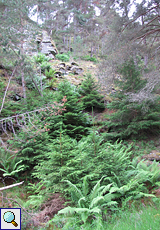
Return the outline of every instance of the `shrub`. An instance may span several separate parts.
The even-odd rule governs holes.
[[[40,66],[41,68],[42,73],[45,73],[46,70],[49,72],[51,68],[51,64],[45,61],[46,62],[42,62]]]
[[[45,71],[45,76],[48,78],[53,78],[56,71],[51,68],[50,67],[49,72],[46,68]]]
[[[69,180],[77,186],[81,186],[80,181],[84,176],[88,175],[93,177],[90,183],[89,187],[90,187],[105,174],[115,182],[119,183],[119,186],[123,185],[128,180],[125,176],[127,172],[126,171],[130,169],[131,165],[130,156],[132,153],[129,148],[127,148],[120,143],[115,143],[115,145],[111,145],[110,143],[103,143],[103,138],[97,135],[97,133],[92,132],[89,136],[85,137],[78,141],[62,133],[61,129],[60,137],[53,140],[48,145],[48,150],[52,149],[44,155],[48,158],[40,163],[40,164],[35,167],[35,172],[32,174],[39,179],[41,183],[45,182],[47,191],[49,189],[52,191],[66,191],[66,195],[70,191],[63,182],[62,184],[61,181],[65,180]]]
[[[69,60],[69,55],[67,54],[57,54],[56,57],[57,59],[63,61],[64,62],[68,62]]]
[[[37,55],[33,57],[36,63],[38,63],[42,64],[44,62],[49,62],[47,61],[51,60],[51,58],[46,56],[45,54],[39,53]]]
[[[90,57],[90,55],[86,55],[80,58],[83,60],[90,61],[97,63],[97,59],[94,57]]]
[[[32,138],[26,138],[26,142],[22,144],[21,142],[21,146],[22,150],[20,152],[19,150],[18,156],[24,166],[23,172],[27,172],[27,175],[29,179],[31,176],[32,171],[35,165],[36,166],[42,159],[44,160],[46,159],[45,152],[50,151],[50,149],[47,145],[48,141],[49,142],[47,134],[47,132],[45,132],[38,136],[35,135],[34,139]],[[19,178],[20,176],[23,180],[25,178],[26,180],[26,176],[23,176],[25,175],[21,173],[21,176],[19,173]],[[22,135],[24,135],[23,132]]]

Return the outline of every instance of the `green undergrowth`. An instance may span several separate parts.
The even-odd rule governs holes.
[[[10,207],[15,208],[20,208],[19,204],[25,209],[21,209],[22,213],[22,229],[30,230],[34,229],[39,230],[58,230],[62,229],[67,230],[79,230],[84,229],[88,230],[92,229],[95,230],[100,229],[111,230],[115,229],[116,230],[149,230],[147,229],[157,230],[160,225],[160,198],[146,198],[134,201],[129,202],[123,206],[119,207],[113,211],[109,211],[108,213],[104,213],[103,220],[101,218],[95,219],[93,215],[93,220],[91,224],[86,225],[85,228],[82,225],[82,223],[79,217],[75,212],[73,216],[71,214],[67,217],[63,216],[60,220],[57,215],[50,221],[41,225],[36,226],[34,225],[32,215],[38,213],[37,210],[32,209],[26,206],[26,202],[28,199],[29,194],[27,193],[27,189],[26,185],[21,185],[21,186],[9,189],[3,191],[3,206],[0,198],[1,207],[6,208]],[[64,224],[65,222],[69,223],[65,226]],[[7,201],[5,197],[9,198]],[[90,194],[93,196],[93,193]]]
[[[122,91],[117,92],[115,100],[108,107],[117,111],[109,116],[103,124],[107,127],[105,133],[101,133],[95,123],[93,116],[92,117],[85,111],[101,111],[105,109],[103,98],[98,92],[98,86],[90,75],[86,77],[81,86],[77,87],[66,81],[62,81],[57,87],[57,91],[44,90],[41,98],[35,90],[27,90],[27,96],[26,105],[23,98],[20,102],[12,102],[4,105],[3,112],[3,117],[19,112],[31,111],[39,107],[56,102],[61,104],[58,110],[45,112],[43,110],[39,113],[35,114],[38,119],[32,119],[33,125],[27,123],[28,132],[22,129],[17,131],[17,137],[23,141],[8,140],[7,145],[18,152],[14,156],[9,154],[7,155],[5,151],[0,151],[0,166],[3,177],[8,176],[13,176],[14,178],[12,182],[26,180],[28,185],[3,192],[3,197],[9,197],[1,202],[3,206],[11,206],[17,207],[19,203],[29,213],[37,213],[41,211],[42,204],[48,200],[49,194],[59,193],[70,200],[70,206],[60,210],[55,217],[51,217],[49,222],[40,226],[28,225],[32,218],[23,209],[22,216],[22,229],[64,229],[68,230],[75,229],[94,229],[98,230],[105,229],[111,230],[112,229],[136,229],[140,230],[157,229],[160,224],[159,218],[160,212],[159,206],[160,202],[152,193],[153,189],[158,189],[160,185],[160,178],[159,163],[155,161],[149,164],[145,161],[140,159],[141,155],[150,153],[157,146],[152,139],[140,141],[136,139],[147,130],[151,133],[159,127],[159,103],[157,98],[157,108],[154,103],[148,104],[148,110],[144,121],[143,108],[143,104],[131,103],[127,97],[128,85],[130,92],[137,93],[145,83],[141,80],[139,71],[135,68],[134,64],[131,60],[127,65],[123,67],[121,72],[127,80],[123,86]],[[45,59],[45,55],[40,55],[35,58],[36,63],[41,64],[41,70],[50,78],[54,71],[50,70],[50,65]],[[154,200],[143,207],[141,204],[142,199]],[[8,202],[11,196],[18,202],[13,201]],[[143,125],[139,128],[137,121]],[[147,123],[149,118],[151,118],[151,123]],[[133,74],[129,75],[131,69]],[[138,207],[136,202],[140,202]],[[140,128],[142,132],[138,133]],[[35,124],[36,128],[32,129]],[[11,109],[8,108],[12,105]]]
[[[146,199],[146,204],[142,203],[144,202],[139,201],[134,202],[126,208],[125,209],[121,208],[118,209],[111,215],[106,216],[104,220],[99,219],[98,222],[98,226],[96,220],[93,220],[93,223],[88,225],[84,228],[80,225],[79,217],[75,214],[73,219],[72,217],[72,223],[65,217],[60,220],[55,215],[55,221],[51,225],[51,222],[46,225],[46,230],[53,229],[53,230],[57,229],[72,230],[70,229],[79,230],[83,229],[88,230],[92,229],[95,230],[99,229],[102,230],[135,230],[151,230],[149,229],[155,230],[159,229],[160,223],[160,198],[155,198],[152,200]],[[68,225],[64,227],[64,223],[67,221]]]
[[[132,142],[132,151],[134,156],[139,156],[139,157],[144,155],[146,154],[150,154],[154,149],[155,151],[156,147],[155,145],[157,145],[156,142],[158,142],[158,138],[157,141],[155,140],[156,141],[152,140],[142,140],[140,141],[136,140],[132,140],[124,141],[123,143],[128,145],[129,143],[131,144]]]
[[[155,204],[153,204],[153,203],[147,206],[146,206],[143,204],[139,204],[139,208],[138,209],[134,206],[130,209],[123,211],[120,210],[119,214],[115,215],[115,217],[111,219],[110,223],[104,224],[104,229],[109,230],[114,230],[112,229],[119,230],[129,230],[127,229],[133,230],[137,230],[135,229],[142,230],[151,230],[149,229],[155,230],[159,229],[160,223],[160,208],[159,203],[160,205],[160,199],[157,198]]]

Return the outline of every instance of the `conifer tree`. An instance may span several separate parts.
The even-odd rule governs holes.
[[[103,110],[105,108],[104,104],[103,97],[98,91],[99,87],[95,80],[91,75],[92,74],[87,74],[86,77],[85,81],[83,81],[82,85],[79,90],[82,96],[82,100],[85,109],[91,111],[93,107],[93,109]]]
[[[108,116],[108,121],[105,123],[108,128],[109,132],[105,134],[107,138],[116,139],[118,138],[123,139],[133,137],[139,137],[143,138],[147,135],[153,133],[151,134],[156,134],[159,132],[160,122],[160,118],[159,114],[160,110],[159,97],[155,97],[154,101],[151,97],[143,100],[138,100],[134,99],[129,95],[139,95],[139,97],[143,97],[141,89],[142,90],[146,84],[145,80],[141,79],[141,74],[140,70],[134,63],[133,58],[123,64],[119,72],[123,75],[123,79],[121,81],[117,81],[117,85],[119,86],[119,89],[114,96],[115,100],[112,101],[108,106],[109,109],[116,110],[112,115]]]
[[[47,118],[47,120],[50,124],[49,128],[51,132],[49,132],[52,137],[59,135],[59,129],[61,125],[61,121],[62,123],[63,133],[65,133],[72,137],[76,137],[79,138],[83,135],[87,133],[88,127],[90,125],[90,121],[87,119],[87,115],[83,112],[83,104],[80,100],[80,95],[77,90],[75,86],[66,81],[60,83],[58,87],[57,98],[58,102],[63,101],[64,101],[64,109],[61,114],[56,115],[52,118]]]
[[[0,55],[2,56],[1,63],[2,64],[6,67],[13,68],[11,67],[16,66],[18,67],[16,72],[21,76],[21,80],[23,91],[23,97],[26,102],[25,72],[32,72],[29,70],[27,70],[25,61],[26,57],[24,50],[24,44],[28,38],[28,44],[30,39],[34,37],[33,34],[35,34],[35,23],[29,18],[30,11],[36,2],[37,1],[29,0],[25,1],[21,0],[17,0],[13,1],[5,0],[7,1],[0,0],[0,19],[1,23],[0,46]]]

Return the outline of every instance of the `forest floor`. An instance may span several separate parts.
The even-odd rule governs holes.
[[[25,216],[23,220],[26,223],[22,223],[26,226],[25,230],[36,229],[41,229],[38,227],[43,227],[47,221],[51,219],[58,211],[62,209],[66,206],[68,201],[59,193],[56,193],[51,195],[45,203],[41,205],[41,206],[38,210],[34,210],[27,208],[22,208],[22,214]],[[26,186],[28,181],[22,185],[8,190],[4,190],[0,197],[0,207],[6,208],[10,207],[11,208],[19,207],[19,203],[23,207],[24,207],[31,194],[29,194]],[[160,136],[151,136],[142,142],[140,141],[136,141],[128,140],[129,143],[134,142],[135,146],[135,153],[136,151],[136,147],[140,155],[148,154],[154,151],[160,154]],[[64,76],[66,79],[70,78],[71,83],[74,83],[75,79],[79,81],[83,81],[84,77],[87,73],[91,73],[95,78],[98,83],[97,72],[98,70],[97,65],[92,62],[88,61],[79,61],[78,63],[84,70],[83,74],[77,75],[68,75],[68,77]],[[97,128],[99,127],[99,132],[106,132],[105,127],[100,127],[100,123],[106,120],[106,115],[113,113],[115,111],[111,111],[106,108],[103,112],[95,112],[89,114],[95,118],[95,124],[97,124]],[[22,95],[23,90],[21,86],[13,79],[10,85],[7,97],[7,102],[9,102],[13,93],[16,93]],[[2,171],[0,174],[0,187],[2,187],[13,183],[15,181],[11,178],[7,177],[9,178],[4,179]],[[0,70],[0,75],[4,85],[6,87],[8,79],[4,71]],[[145,207],[151,204],[151,198],[140,199],[140,203]],[[62,62],[58,61],[53,61],[52,63],[53,69]],[[160,189],[158,189],[153,192],[159,198],[160,196]],[[53,226],[46,228],[47,229],[53,229]],[[147,143],[151,143],[152,140],[152,145],[147,145]],[[54,230],[55,229],[61,229],[55,226]],[[150,190],[151,194],[154,190]],[[59,79],[58,82],[62,80],[63,79]]]

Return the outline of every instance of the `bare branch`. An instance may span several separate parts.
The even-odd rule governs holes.
[[[157,97],[156,95],[152,93],[156,85],[160,84],[159,71],[155,71],[151,73],[153,74],[151,75],[152,74],[147,74],[146,76],[148,79],[148,81],[144,88],[143,88],[136,93],[129,93],[125,94],[128,95],[128,99],[130,102],[134,102],[139,103],[145,102],[146,106],[148,102],[151,101],[153,102]]]
[[[22,184],[25,182],[23,180],[22,182],[11,185],[0,188],[0,191],[8,189]]]

